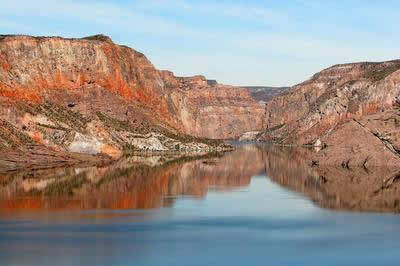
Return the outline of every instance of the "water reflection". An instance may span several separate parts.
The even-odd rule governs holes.
[[[393,211],[397,185],[396,178],[383,183],[384,176],[393,174],[390,169],[345,169],[312,167],[304,159],[308,150],[299,150],[258,145],[239,146],[234,153],[208,155],[198,158],[186,158],[158,156],[126,158],[115,164],[102,167],[70,168],[3,174],[0,179],[0,265],[139,265],[143,266],[164,265],[266,265],[305,265],[309,266],[328,265],[399,265],[399,220],[397,216],[369,213],[334,212],[316,207],[309,199],[313,200],[317,206],[340,209]]]
[[[204,198],[209,190],[228,190],[248,186],[252,177],[263,169],[262,155],[256,147],[245,147],[238,152],[230,153],[224,155],[218,154],[209,155],[198,158],[175,158],[171,161],[164,161],[161,156],[151,157],[141,157],[137,156],[126,158],[110,166],[102,167],[73,168],[46,170],[13,174],[5,174],[1,177],[2,183],[0,190],[0,212],[15,210],[95,209],[148,209],[172,206],[176,198],[186,196]]]
[[[350,169],[346,167],[312,166],[311,162],[304,160],[310,150],[302,149],[273,147],[263,148],[266,172],[273,182],[294,191],[299,192],[311,199],[319,206],[324,208],[357,211],[384,212],[399,212],[400,208],[399,204],[400,196],[399,192],[400,186],[398,182],[399,172],[399,168],[388,168],[376,167],[368,169],[361,166],[356,168]]]
[[[20,211],[61,210],[122,209],[152,209],[172,206],[177,198],[184,197],[204,198],[210,190],[224,191],[247,187],[250,183],[252,177],[258,174],[264,174],[274,182],[282,186],[305,195],[321,207],[327,208],[366,211],[396,212],[400,210],[397,179],[397,169],[359,169],[312,167],[304,158],[309,150],[277,147],[264,145],[244,145],[238,147],[236,151],[224,154],[217,154],[188,158],[177,157],[167,158],[163,156],[134,156],[125,158],[114,164],[102,167],[68,168],[0,174],[0,213]]]

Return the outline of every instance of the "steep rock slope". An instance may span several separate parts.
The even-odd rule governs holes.
[[[188,78],[176,77],[170,71],[162,71],[161,74],[165,87],[172,89],[167,99],[169,110],[174,117],[178,117],[179,122],[182,126],[185,133],[199,137],[226,139],[234,139],[246,132],[252,130],[261,130],[264,119],[264,104],[251,96],[251,92],[247,89],[215,83],[211,86],[204,76],[197,76]]]
[[[125,149],[177,150],[210,149],[219,143],[191,137],[189,135],[200,138],[221,139],[234,138],[247,131],[262,128],[264,106],[252,97],[248,90],[219,84],[211,84],[202,76],[183,78],[176,77],[170,72],[157,70],[144,55],[128,47],[114,44],[110,38],[100,35],[79,39],[69,39],[53,37],[9,36],[3,35],[0,38],[0,148],[7,148],[38,144],[43,144],[54,149],[95,154],[104,153],[117,157]]]
[[[273,99],[266,104],[265,115],[265,132],[257,137],[260,139],[282,144],[311,144],[325,149],[315,156],[319,164],[342,164],[346,167],[353,165],[364,166],[369,165],[397,165],[400,161],[400,136],[398,128],[398,122],[400,118],[399,105],[400,83],[400,60],[378,63],[359,63],[338,65],[327,69],[315,75],[309,80],[292,88],[287,92]]]

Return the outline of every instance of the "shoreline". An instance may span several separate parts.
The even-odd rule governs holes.
[[[219,148],[206,150],[190,151],[148,151],[148,150],[128,152],[123,153],[119,158],[113,158],[105,154],[99,154],[93,155],[89,154],[60,151],[56,151],[44,146],[38,145],[33,145],[15,149],[6,149],[0,150],[0,173],[15,172],[23,169],[36,170],[64,167],[70,167],[82,165],[85,166],[95,166],[114,163],[124,157],[130,156],[151,157],[161,156],[170,157],[179,157],[177,158],[188,157],[205,156],[213,154],[224,153],[234,151],[235,147],[223,148]]]

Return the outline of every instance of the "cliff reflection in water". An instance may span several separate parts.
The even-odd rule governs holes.
[[[289,189],[303,194],[314,201],[317,205],[326,208],[366,211],[374,211],[395,212],[399,211],[398,187],[396,169],[356,169],[311,167],[308,161],[304,161],[305,155],[310,150],[275,147],[264,145],[244,145],[238,147],[236,151],[224,154],[195,158],[175,158],[168,160],[161,156],[142,157],[136,156],[126,158],[112,165],[101,167],[69,168],[7,174],[0,174],[0,212],[31,210],[83,209],[145,209],[167,207],[172,205],[177,198],[184,196],[204,198],[210,190],[229,190],[249,186],[252,177],[263,173],[274,182]]]
[[[400,176],[399,169],[395,168],[383,168],[375,167],[370,169],[360,166],[356,168],[320,166],[316,165],[312,166],[311,162],[304,159],[311,157],[306,154],[312,152],[311,150],[299,148],[292,148],[276,147],[270,146],[263,149],[263,156],[265,163],[265,170],[269,178],[274,182],[289,189],[302,194],[309,198],[317,205],[323,208],[356,211],[381,212],[400,212],[400,206],[399,202],[400,198],[399,190],[400,186],[398,179]]]
[[[110,166],[100,167],[58,169],[12,174],[1,176],[0,197],[0,211],[54,209],[145,209],[167,207],[173,204],[175,198],[185,196],[200,198],[205,197],[209,189],[222,190],[228,190],[248,186],[252,177],[263,169],[261,154],[258,148],[248,146],[236,152],[199,158],[179,158],[175,160],[166,162],[162,156],[142,157],[136,156],[127,158]]]

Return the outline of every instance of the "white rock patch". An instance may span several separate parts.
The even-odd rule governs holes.
[[[92,136],[88,136],[80,134],[81,133],[76,133],[74,137],[74,139],[70,144],[68,148],[69,151],[72,152],[82,153],[91,154],[97,154],[101,152],[101,148],[103,144],[96,138]]]

